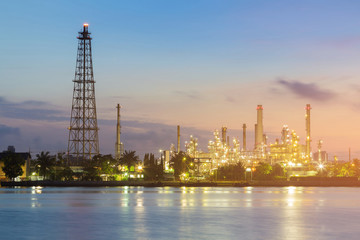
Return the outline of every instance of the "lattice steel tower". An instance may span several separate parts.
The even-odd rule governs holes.
[[[79,159],[91,159],[93,155],[99,154],[98,128],[96,111],[95,92],[92,60],[91,43],[90,33],[88,31],[88,24],[83,24],[83,32],[79,32],[78,40],[78,45],[76,65],[73,94],[71,117],[69,131],[68,150],[68,154]]]

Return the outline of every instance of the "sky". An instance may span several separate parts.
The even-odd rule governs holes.
[[[182,150],[190,135],[198,138],[201,150],[206,151],[208,140],[213,140],[213,130],[226,126],[230,137],[242,137],[242,123],[248,124],[248,147],[253,146],[256,117],[256,106],[261,103],[264,108],[264,130],[271,142],[280,137],[282,126],[286,124],[298,133],[301,142],[305,142],[305,105],[311,104],[311,127],[312,149],[316,150],[318,140],[323,139],[323,150],[344,160],[348,159],[348,152],[351,147],[352,158],[360,158],[359,140],[360,130],[360,26],[360,1],[310,0],[299,1],[235,0],[205,0],[185,1],[181,0],[77,1],[15,0],[0,2],[0,137],[0,151],[6,149],[8,145],[14,145],[17,151],[49,151],[53,153],[67,150],[68,136],[77,46],[77,36],[84,22],[89,23],[89,30],[92,34],[92,48],[100,147],[101,154],[114,153],[116,126],[116,104],[121,103],[122,137],[126,150],[134,150],[141,155],[148,152],[158,153],[159,149],[169,149],[171,143],[176,144],[176,126],[181,125]]]

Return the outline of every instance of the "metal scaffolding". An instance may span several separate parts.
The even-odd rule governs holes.
[[[90,33],[88,31],[88,24],[83,24],[83,32],[79,32],[78,40],[78,47],[76,65],[74,84],[72,104],[71,117],[69,130],[68,151],[68,155],[76,158],[77,159],[91,159],[93,155],[99,154],[99,149],[98,130],[96,110],[95,93],[92,59],[91,44],[91,40]]]

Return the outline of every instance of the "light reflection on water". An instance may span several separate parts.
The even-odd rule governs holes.
[[[360,232],[357,225],[358,217],[360,213],[360,188],[275,187],[246,187],[242,188],[184,187],[179,188],[165,187],[154,188],[134,187],[86,188],[48,188],[35,187],[31,188],[0,188],[0,230],[2,234],[1,239],[43,239],[51,236],[52,239],[121,239],[125,238],[138,239],[283,239],[357,239]]]

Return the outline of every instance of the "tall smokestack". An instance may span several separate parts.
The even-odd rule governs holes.
[[[257,122],[256,129],[255,144],[255,148],[257,149],[261,147],[262,143],[264,143],[263,134],[263,109],[262,105],[258,105],[256,109],[257,109]]]
[[[226,135],[227,127],[223,126],[222,129],[222,143],[225,144],[226,144],[227,138],[226,140]]]
[[[255,147],[254,147],[256,150],[257,142],[257,130],[258,132],[257,124],[255,124],[255,145],[254,143]]]
[[[310,160],[310,156],[311,148],[310,143],[311,145],[310,130],[310,112],[311,108],[310,104],[307,104],[305,110],[306,108],[306,113],[305,117],[306,121],[306,159],[309,160]]]
[[[243,124],[243,151],[246,151],[246,124]]]
[[[116,135],[115,152],[115,159],[120,159],[121,155],[121,142],[120,137],[121,133],[120,116],[120,108],[121,108],[120,104],[117,104],[117,124]]]
[[[177,153],[181,152],[180,151],[180,125],[178,125],[177,128]]]

